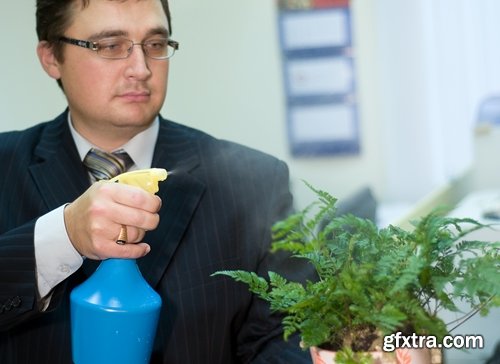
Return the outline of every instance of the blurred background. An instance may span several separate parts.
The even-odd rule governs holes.
[[[173,19],[173,38],[182,45],[172,60],[167,100],[161,112],[165,117],[203,130],[217,137],[232,140],[277,156],[288,163],[297,209],[306,206],[313,198],[302,179],[344,201],[375,204],[375,217],[381,225],[393,222],[403,224],[423,211],[442,203],[452,206],[479,190],[490,189],[494,191],[460,212],[481,216],[478,206],[487,205],[494,212],[500,209],[498,154],[500,135],[495,128],[495,118],[500,112],[497,96],[500,92],[500,1],[493,0],[352,0],[349,5],[359,130],[359,152],[354,154],[316,155],[292,155],[287,126],[286,84],[280,30],[280,10],[277,0],[170,0]],[[58,115],[65,107],[65,99],[53,80],[44,73],[36,58],[35,1],[24,1],[0,3],[0,43],[2,47],[0,62],[0,131],[25,128]],[[296,29],[300,34],[308,29]]]

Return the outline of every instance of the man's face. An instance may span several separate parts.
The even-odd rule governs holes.
[[[135,45],[130,56],[125,59],[103,59],[95,51],[67,44],[64,50],[64,61],[58,64],[58,70],[69,105],[73,122],[78,131],[91,140],[99,133],[103,137],[107,135],[133,135],[145,129],[154,120],[165,99],[168,75],[169,61],[152,59],[146,56],[139,45]],[[74,20],[63,36],[76,39],[97,41],[101,38],[118,35],[125,37],[136,43],[144,42],[154,36],[166,37],[168,26],[167,19],[159,0],[131,0],[125,1],[91,0],[88,7],[81,9],[79,5],[75,7]]]

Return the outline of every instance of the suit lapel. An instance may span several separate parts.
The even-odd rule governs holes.
[[[182,238],[195,210],[204,189],[203,185],[185,176],[174,176],[169,177],[164,187],[160,189],[160,193],[163,203],[160,213],[160,223],[157,229],[147,233],[145,237],[145,241],[150,244],[152,249],[151,253],[140,259],[138,263],[142,273],[151,286],[156,286],[170,262]]]
[[[160,223],[158,228],[146,234],[145,239],[151,246],[152,252],[143,258],[139,259],[138,263],[142,273],[151,286],[156,286],[170,262],[188,226],[205,189],[205,185],[189,173],[199,165],[199,157],[193,142],[186,134],[188,129],[166,121],[162,119],[152,167],[165,168],[170,172],[166,181],[160,183],[160,189],[158,194],[162,200],[162,207],[160,211]]]
[[[67,114],[66,112],[47,125],[35,150],[35,157],[38,162],[30,166],[30,172],[42,198],[46,205],[48,211],[52,210],[65,203],[71,202],[81,194],[89,185],[88,177],[82,164],[79,158],[78,153],[67,124]]]

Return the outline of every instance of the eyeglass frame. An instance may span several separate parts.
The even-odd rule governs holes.
[[[115,37],[107,37],[100,40],[118,38],[126,40],[130,42],[131,46],[127,50],[127,55],[124,57],[120,57],[116,58],[112,57],[106,57],[99,54],[99,41],[82,40],[68,37],[64,36],[60,36],[58,40],[64,43],[77,46],[91,50],[96,52],[99,57],[106,59],[125,59],[129,57],[132,53],[133,47],[136,45],[141,45],[141,48],[146,56],[152,59],[159,60],[165,60],[171,58],[179,48],[179,42],[175,41],[175,40],[162,37],[161,39],[167,39],[167,46],[171,46],[175,51],[169,56],[163,57],[153,57],[149,55],[147,50],[143,47],[146,42],[134,42],[127,38],[119,36]]]

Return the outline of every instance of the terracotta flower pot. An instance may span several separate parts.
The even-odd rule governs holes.
[[[397,349],[393,352],[374,351],[370,353],[373,359],[372,364],[439,364],[442,362],[440,353],[441,352],[427,349]],[[311,356],[314,364],[335,364],[336,352],[325,350],[315,347],[311,347],[310,350]]]

